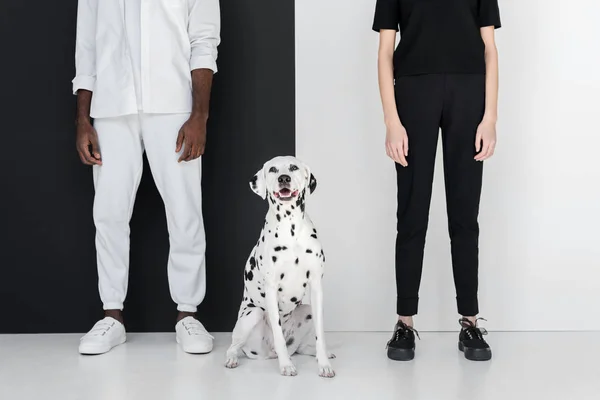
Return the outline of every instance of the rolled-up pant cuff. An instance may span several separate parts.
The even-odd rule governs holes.
[[[177,310],[181,312],[190,312],[195,313],[197,310],[197,306],[187,305],[183,304],[179,304],[177,307]]]
[[[457,303],[458,313],[463,316],[477,316],[479,313],[478,301],[477,297],[463,298],[457,297]]]
[[[412,316],[417,314],[418,310],[418,296],[413,298],[397,298],[397,314],[400,316]]]

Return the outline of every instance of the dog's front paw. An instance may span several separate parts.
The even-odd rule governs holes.
[[[290,363],[291,364],[280,365],[280,369],[281,375],[286,376],[295,376],[297,375],[297,371],[295,366],[294,365]]]
[[[331,378],[335,377],[335,373],[333,369],[330,364],[326,363],[328,364],[320,364],[319,367],[319,376],[327,378]]]
[[[228,368],[232,369],[238,367],[239,363],[238,357],[234,356],[228,356],[225,364],[226,368]]]

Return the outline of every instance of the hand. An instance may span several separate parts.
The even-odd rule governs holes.
[[[185,143],[185,147],[178,161],[178,162],[195,160],[204,154],[206,141],[206,119],[193,116],[192,115],[181,128],[176,142],[176,153],[180,152]]]
[[[389,157],[404,167],[409,166],[406,158],[408,155],[408,138],[406,130],[397,117],[396,119],[386,124],[386,152]]]
[[[496,126],[495,122],[483,120],[479,126],[477,130],[475,145],[476,150],[478,154],[473,158],[477,161],[483,161],[490,158],[494,154],[496,143]]]
[[[102,165],[101,155],[99,149],[97,132],[96,131],[89,120],[77,121],[76,136],[76,147],[80,158],[83,164],[88,165]]]

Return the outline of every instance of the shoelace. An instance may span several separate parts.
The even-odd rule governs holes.
[[[110,322],[102,320],[96,323],[87,335],[88,336],[103,336],[114,326],[114,322]]]
[[[194,321],[190,322],[184,321],[183,323],[183,327],[185,328],[189,335],[193,336],[197,336],[201,335],[209,337],[214,340],[214,337],[207,332],[200,322],[194,320]]]
[[[400,322],[398,327],[395,331],[393,336],[388,342],[386,346],[386,350],[388,348],[390,344],[394,341],[404,340],[408,340],[410,339],[409,334],[409,332],[413,332],[420,341],[420,337],[418,331],[412,327]]]
[[[465,318],[461,318],[459,322],[463,329],[463,330],[470,340],[476,339],[484,341],[483,336],[487,335],[488,331],[484,328],[478,327],[469,320]],[[483,318],[477,318],[476,321],[482,320],[483,321],[488,321]]]

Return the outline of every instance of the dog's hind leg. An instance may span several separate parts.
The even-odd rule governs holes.
[[[263,312],[260,308],[253,307],[251,310],[245,313],[240,313],[240,316],[234,328],[232,335],[232,343],[226,354],[226,362],[225,366],[228,368],[236,368],[239,364],[238,355],[240,350],[245,344],[252,331],[263,318]]]
[[[308,305],[301,305],[293,312],[291,321],[290,322],[292,327],[295,331],[295,345],[294,350],[296,354],[312,356],[317,356],[316,348],[315,331],[312,316],[312,308]],[[328,352],[328,358],[332,359],[336,357],[333,353]],[[293,354],[291,348],[289,353]]]

